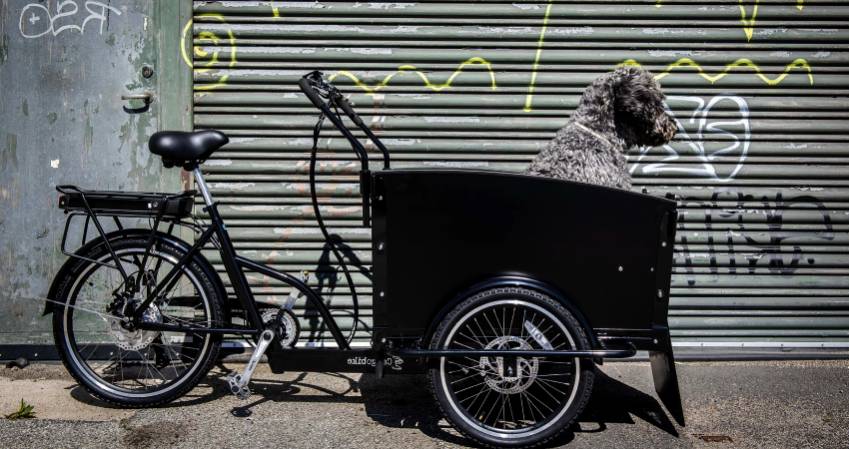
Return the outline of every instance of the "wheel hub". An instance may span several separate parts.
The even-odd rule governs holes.
[[[147,347],[160,335],[160,331],[150,330],[144,330],[136,328],[127,328],[122,319],[115,317],[109,319],[110,330],[115,339],[117,346],[124,350],[132,350],[137,351]],[[158,307],[154,304],[150,304],[140,318],[140,322],[145,323],[162,323],[162,315]]]
[[[538,358],[510,357],[481,357],[479,367],[486,383],[490,388],[502,394],[514,394],[522,392],[532,385],[536,378],[539,367]],[[493,340],[486,345],[485,349],[516,350],[528,350],[533,348],[526,340],[515,336],[502,336]]]

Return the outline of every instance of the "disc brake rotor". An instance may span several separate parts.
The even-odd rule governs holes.
[[[537,375],[539,367],[539,358],[527,358],[521,357],[509,358],[499,357],[480,357],[480,366],[484,380],[491,389],[503,394],[514,394],[522,392],[532,385]],[[502,336],[493,340],[486,345],[485,349],[518,350],[529,350],[533,348],[526,340],[515,336]]]
[[[130,330],[125,328],[118,317],[109,318],[110,331],[115,338],[116,345],[123,350],[132,350],[137,351],[147,347],[160,335],[160,331],[136,329]],[[141,322],[150,323],[162,323],[162,315],[158,307],[154,304],[150,304],[147,309],[142,315]]]

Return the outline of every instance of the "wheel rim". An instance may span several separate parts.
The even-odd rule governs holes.
[[[487,435],[501,439],[516,439],[531,436],[548,429],[566,413],[574,400],[580,380],[579,358],[570,358],[518,357],[514,359],[498,357],[442,357],[440,361],[441,387],[450,407],[467,424]],[[498,349],[529,350],[550,349],[565,350],[575,348],[574,339],[563,322],[546,309],[532,302],[516,299],[504,299],[483,304],[466,313],[454,324],[442,345],[442,349]]]
[[[105,304],[113,299],[104,288],[124,284],[117,269],[91,263],[75,281],[70,290],[71,294],[63,311],[64,336],[70,361],[78,367],[81,375],[98,389],[116,396],[144,398],[165,393],[181,386],[198,370],[210,347],[211,336],[188,332],[159,332],[143,331],[129,332],[116,329],[116,321],[108,316],[97,315],[86,311],[105,312]],[[207,326],[211,325],[211,310],[207,295],[197,277],[188,268],[183,268],[174,287],[168,291],[164,303],[151,307],[146,313],[147,319],[158,320],[167,319]],[[159,282],[178,261],[177,257],[151,249],[147,269],[156,268],[154,278]],[[128,248],[115,251],[130,276],[137,272],[145,248]],[[97,262],[113,263],[110,255],[104,255]]]

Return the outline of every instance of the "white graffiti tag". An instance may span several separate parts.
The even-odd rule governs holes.
[[[47,6],[35,3],[28,4],[21,11],[19,23],[19,29],[23,37],[33,39],[49,34],[55,36],[65,31],[74,30],[84,34],[87,26],[91,21],[99,22],[99,33],[102,34],[110,12],[121,16],[121,11],[113,7],[97,1],[86,1],[83,5],[88,15],[83,20],[81,25],[67,22],[75,17],[80,11],[78,4],[73,0],[64,0],[56,3],[56,12],[52,14]]]
[[[743,167],[750,146],[751,130],[748,104],[742,97],[729,95],[717,95],[706,102],[701,97],[687,96],[671,96],[667,98],[669,103],[678,104],[682,103],[695,105],[692,114],[682,122],[682,118],[674,117],[679,128],[675,141],[658,148],[647,147],[641,148],[638,156],[631,167],[630,172],[647,175],[680,174],[710,178],[719,182],[732,181]],[[667,155],[658,162],[642,163],[643,159],[653,154]],[[679,160],[683,157],[695,157],[698,162]],[[711,110],[717,106],[721,113],[711,116]],[[688,133],[684,123],[694,130],[692,134]],[[666,110],[671,113],[669,106]]]

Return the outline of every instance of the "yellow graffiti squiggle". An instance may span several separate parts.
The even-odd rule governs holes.
[[[738,0],[738,6],[740,10],[741,17],[740,20],[744,32],[749,42],[752,38],[754,29],[756,25],[756,21],[758,10],[760,0],[754,0],[754,3],[751,15],[750,17],[743,0]],[[799,11],[803,11],[805,0],[796,0],[796,7]],[[657,0],[655,6],[658,8],[662,6],[662,0]]]
[[[532,112],[532,105],[538,71],[539,62],[543,51],[545,34],[547,29],[549,18],[553,4],[552,0],[549,0],[544,16],[538,42],[534,62],[532,68],[531,79],[529,83],[524,110],[526,112]]]
[[[338,77],[343,76],[352,80],[354,84],[364,90],[367,94],[372,95],[385,88],[394,77],[405,73],[409,71],[418,75],[424,83],[425,87],[438,92],[451,87],[455,78],[461,74],[466,66],[471,65],[481,65],[485,66],[489,73],[491,81],[491,86],[492,90],[497,90],[496,78],[490,62],[481,57],[472,57],[461,63],[449,78],[443,83],[435,83],[431,82],[426,74],[412,65],[400,65],[396,71],[388,75],[380,82],[374,86],[370,86],[364,83],[354,74],[346,70],[339,71],[330,76],[328,80],[332,81]]]
[[[696,69],[698,74],[712,84],[727,76],[734,69],[740,67],[749,67],[753,69],[756,75],[768,85],[773,86],[780,84],[790,73],[793,69],[802,69],[806,70],[810,84],[814,85],[814,80],[812,68],[806,60],[802,58],[798,58],[787,65],[782,73],[775,77],[771,78],[764,74],[758,65],[749,59],[745,58],[741,58],[727,65],[724,70],[714,75],[711,75],[705,72],[701,65],[690,58],[685,57],[678,60],[670,65],[663,71],[655,75],[655,79],[661,79],[671,74],[673,70],[679,67],[691,67]],[[629,59],[619,64],[619,66],[642,66],[639,62],[633,59]]]
[[[219,60],[218,53],[213,53],[212,58],[206,63],[204,68],[196,68],[192,59],[188,56],[186,43],[189,33],[192,29],[193,21],[189,20],[183,28],[182,33],[181,55],[185,63],[197,73],[204,73],[210,70],[210,67],[216,64]],[[228,67],[234,67],[237,62],[235,37],[232,30],[228,29],[227,32],[231,53]],[[226,84],[230,74],[220,77],[215,84],[198,85],[194,85],[194,89],[199,90],[211,90]],[[219,37],[213,33],[204,31],[199,34],[199,40],[212,42],[213,44],[218,45],[220,41]],[[208,56],[209,53],[205,51],[199,46],[193,45],[193,54],[201,58]],[[197,16],[214,18],[226,24],[224,17],[220,14],[208,13]]]

